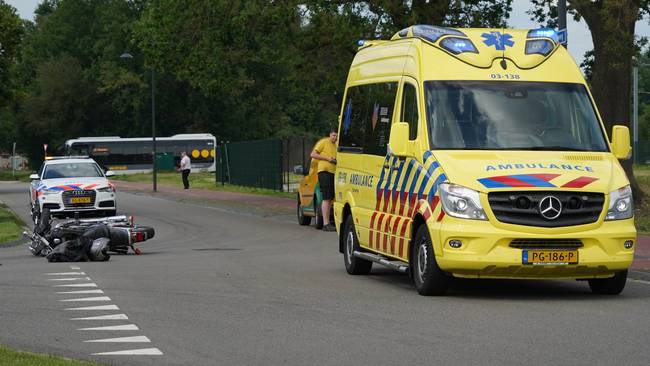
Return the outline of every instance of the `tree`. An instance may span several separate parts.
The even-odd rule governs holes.
[[[609,133],[613,125],[620,124],[630,126],[631,75],[632,59],[639,51],[635,38],[635,23],[650,12],[650,0],[568,0],[567,8],[577,21],[582,17],[589,27],[594,45],[590,84],[593,95],[606,128]],[[532,0],[535,8],[532,14],[538,21],[554,26],[558,11],[551,0]],[[621,162],[625,169],[635,194],[635,200],[640,200],[643,195],[633,175],[631,160],[626,160]]]

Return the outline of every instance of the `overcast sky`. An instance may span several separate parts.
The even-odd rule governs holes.
[[[568,30],[569,50],[579,65],[582,61],[585,51],[591,50],[593,46],[589,31],[584,21],[577,23],[569,16],[567,20],[568,26]],[[540,25],[532,22],[526,12],[531,6],[530,1],[520,0],[513,0],[512,6],[513,10],[510,16],[508,23],[511,28],[536,28]],[[40,0],[4,0],[8,3],[15,7],[22,18],[29,19],[33,19],[33,11]],[[637,23],[636,28],[636,34],[638,35],[650,37],[650,25],[647,18]]]

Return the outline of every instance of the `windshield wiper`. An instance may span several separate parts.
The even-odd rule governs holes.
[[[563,146],[529,146],[525,147],[511,147],[500,149],[501,150],[519,150],[542,151],[583,151],[583,152],[587,151],[591,151],[592,150],[588,150],[575,148]]]

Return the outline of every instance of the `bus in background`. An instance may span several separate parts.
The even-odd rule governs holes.
[[[152,170],[152,137],[132,138],[123,138],[115,136],[105,137],[83,137],[67,140],[64,147],[66,155],[83,155],[91,157],[105,169],[113,171],[117,174],[126,174],[148,172]],[[186,151],[191,160],[192,171],[215,171],[215,156],[216,138],[211,134],[178,134],[170,137],[156,137],[156,149],[158,156],[158,168],[164,169],[172,169],[180,164],[180,151]]]

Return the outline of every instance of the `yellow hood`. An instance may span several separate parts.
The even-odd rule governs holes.
[[[583,152],[515,151],[446,151],[431,151],[444,171],[449,181],[481,192],[511,190],[572,190],[608,193],[629,184],[625,174],[619,163],[610,153]]]

